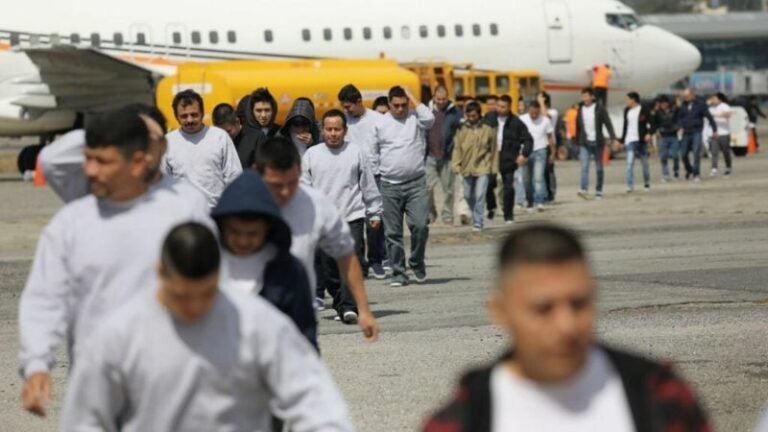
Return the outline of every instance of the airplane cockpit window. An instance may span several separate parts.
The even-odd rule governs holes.
[[[442,38],[446,36],[446,29],[444,25],[438,25],[437,28],[437,33],[440,38]]]
[[[499,33],[499,29],[498,24],[494,23],[493,23],[491,24],[490,25],[490,32],[492,36],[497,36]]]
[[[264,38],[267,43],[272,43],[274,40],[274,35],[272,30],[265,30],[264,33]]]
[[[124,36],[120,33],[114,33],[113,36],[113,41],[116,46],[122,46],[124,42],[123,37]]]
[[[180,32],[173,32],[172,34],[172,38],[173,44],[178,45],[180,45],[182,41],[182,37]]]
[[[391,39],[392,37],[392,31],[391,27],[387,26],[383,28],[383,35],[385,39]]]
[[[463,35],[463,26],[459,24],[455,25],[455,35],[458,37],[462,37]]]
[[[198,31],[193,31],[191,34],[191,39],[193,44],[198,45],[201,43],[201,33]]]
[[[233,44],[237,42],[237,38],[236,33],[237,32],[229,30],[227,34],[227,38],[229,43]],[[180,43],[180,39],[179,37],[179,42],[177,43]]]
[[[303,29],[302,32],[302,37],[303,41],[307,42],[311,41],[311,33],[309,29]]]
[[[643,25],[637,16],[633,14],[606,14],[606,20],[609,25],[623,29],[628,31],[632,31]]]
[[[406,26],[402,26],[401,29],[401,37],[404,39],[410,39],[411,35],[411,32],[410,27]]]
[[[323,34],[324,40],[329,41],[333,40],[332,39],[332,31],[330,28],[326,28],[323,30]]]
[[[364,39],[369,40],[372,38],[372,31],[370,27],[364,27],[363,30],[363,35]]]
[[[352,40],[353,36],[353,34],[352,29],[347,27],[348,28],[344,28],[343,33],[345,41],[346,40]]]
[[[90,36],[91,46],[96,48],[100,47],[101,43],[101,39],[99,34],[97,33],[92,33]]]
[[[70,36],[70,43],[75,44],[79,44],[81,43],[81,39],[79,34],[77,33],[72,33]]]
[[[473,24],[472,28],[473,34],[473,35],[477,37],[481,36],[481,26],[478,24]]]
[[[218,44],[219,42],[219,36],[217,31],[210,31],[209,34],[209,40],[211,44]]]
[[[419,28],[419,33],[421,38],[427,38],[428,36],[428,27],[425,25],[421,25]]]

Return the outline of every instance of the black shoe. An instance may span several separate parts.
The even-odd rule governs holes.
[[[692,178],[692,173],[690,172],[686,172],[685,178],[686,180],[690,180],[691,176]]]
[[[493,220],[495,216],[495,212],[494,210],[490,210],[487,215],[487,216],[489,220]]]

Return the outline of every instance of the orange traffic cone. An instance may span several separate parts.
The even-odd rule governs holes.
[[[753,128],[748,135],[748,145],[747,150],[748,154],[753,154],[757,152],[757,146],[755,137],[756,131],[757,130]]]
[[[611,157],[611,155],[610,157],[611,151],[610,144],[604,146],[603,151],[603,165],[605,166],[609,165]]]
[[[33,181],[33,185],[36,187],[42,187],[46,185],[45,177],[44,177],[39,159],[39,157],[38,157],[34,173]]]

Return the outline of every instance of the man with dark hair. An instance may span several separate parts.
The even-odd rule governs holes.
[[[693,177],[695,182],[701,182],[700,173],[701,150],[704,122],[705,118],[711,126],[714,138],[718,136],[718,130],[716,122],[710,113],[706,103],[698,99],[693,89],[687,88],[683,94],[684,101],[678,110],[678,122],[682,131],[681,148],[681,156],[686,172],[686,181]],[[690,162],[690,153],[693,153],[693,163]]]
[[[372,154],[376,139],[375,125],[381,118],[381,114],[374,110],[368,109],[364,106],[361,93],[354,85],[348,84],[339,91],[338,98],[346,114],[347,131],[345,136],[345,140],[361,149],[369,163],[374,176],[379,177],[379,167],[372,164]],[[372,230],[370,220],[366,227],[367,247],[367,261],[374,278],[381,280],[386,278],[386,272],[383,265],[386,254],[386,249],[383,229]]]
[[[554,146],[548,149],[548,156],[545,175],[545,182],[547,194],[545,201],[552,202],[555,200],[557,191],[557,180],[555,167],[555,163],[558,158],[559,150],[562,145],[562,141],[560,124],[560,114],[558,110],[552,106],[551,95],[544,90],[536,97],[541,106],[541,114],[549,119],[553,129],[553,136]],[[550,154],[553,150],[555,154]]]
[[[74,369],[65,400],[61,423],[62,430],[81,430],[92,428],[108,431],[125,430],[271,430],[271,411],[280,416],[296,431],[352,431],[343,399],[315,351],[290,321],[261,298],[243,292],[218,290],[220,259],[217,239],[207,227],[196,223],[186,223],[173,228],[164,241],[152,293],[146,292],[128,303],[107,320],[84,347]]]
[[[375,99],[373,104],[372,109],[380,114],[386,114],[389,110],[389,100],[387,96],[380,96]]]
[[[318,248],[336,260],[343,282],[348,286],[356,304],[358,312],[358,324],[368,341],[375,341],[378,336],[378,325],[370,310],[364,284],[361,265],[355,253],[355,246],[349,227],[331,201],[319,191],[305,185],[300,185],[301,169],[301,160],[295,146],[284,137],[273,137],[264,142],[256,151],[254,167],[259,173],[280,207],[284,217],[292,232],[291,252],[302,262],[310,278],[312,293],[317,289],[317,277],[314,266],[316,252]]]
[[[434,97],[429,106],[435,119],[433,126],[427,131],[427,149],[426,170],[427,192],[429,198],[430,214],[430,219],[435,222],[438,217],[435,195],[437,186],[440,185],[443,197],[441,219],[445,225],[454,226],[454,182],[455,178],[451,163],[454,142],[454,138],[463,118],[462,111],[450,101],[447,88],[441,85],[434,89]]]
[[[244,168],[253,166],[256,148],[267,139],[280,134],[282,126],[274,122],[278,112],[278,103],[267,88],[258,88],[250,94],[243,97],[238,104],[236,113],[243,126],[243,137],[238,152]]]
[[[529,211],[541,211],[547,198],[546,179],[548,161],[553,161],[556,153],[554,138],[554,128],[549,117],[542,115],[543,108],[539,101],[532,101],[527,113],[520,116],[520,120],[525,124],[533,140],[532,151],[528,159],[527,172],[525,179],[525,185]]]
[[[653,114],[653,121],[654,129],[659,136],[659,154],[662,170],[662,182],[667,183],[670,179],[670,174],[667,160],[671,157],[673,161],[673,173],[676,180],[679,178],[679,167],[680,161],[679,154],[680,150],[678,136],[678,129],[679,131],[677,108],[670,101],[666,95],[662,95],[659,99],[659,109]]]
[[[590,163],[593,158],[596,166],[596,199],[601,200],[603,196],[604,171],[603,162],[603,153],[606,149],[606,143],[603,134],[603,128],[607,128],[611,142],[616,142],[616,137],[610,117],[604,105],[595,100],[594,91],[590,88],[584,88],[581,92],[581,101],[576,121],[577,131],[577,138],[580,146],[581,176],[578,195],[584,199],[588,199],[589,173]]]
[[[162,154],[163,132],[155,121],[139,112],[134,106],[106,113],[90,121],[85,132],[86,145],[83,171],[90,185],[90,193],[69,203],[56,214],[41,235],[31,270],[19,303],[19,322],[21,345],[19,357],[21,373],[26,380],[22,397],[23,407],[36,414],[44,415],[51,393],[50,371],[56,361],[56,351],[66,340],[72,363],[77,358],[81,343],[89,338],[104,318],[139,292],[152,286],[153,270],[162,239],[171,227],[184,220],[209,221],[207,203],[202,194],[191,185],[176,182],[167,177],[159,178],[154,174]]]
[[[596,286],[585,250],[575,233],[554,225],[533,225],[512,232],[503,243],[498,261],[497,288],[487,305],[492,319],[510,337],[510,351],[492,365],[469,373],[462,378],[456,398],[429,420],[424,427],[425,432],[567,431],[616,431],[659,432],[675,430],[701,432],[711,431],[712,427],[688,384],[677,377],[670,367],[624,352],[604,346],[595,341],[596,309]]]
[[[624,113],[623,131],[621,140],[626,149],[627,155],[626,182],[628,194],[634,191],[634,163],[636,158],[639,157],[642,165],[644,184],[644,189],[647,193],[650,190],[649,146],[651,143],[651,139],[653,132],[653,128],[650,111],[647,107],[642,106],[640,97],[637,92],[631,92],[627,94],[626,106]]]
[[[425,176],[424,152],[426,147],[425,134],[434,124],[434,116],[431,110],[403,88],[395,85],[389,92],[390,111],[381,118],[376,127],[376,141],[372,155],[375,166],[379,166],[379,171],[381,178],[381,192],[384,203],[384,211],[383,218],[388,250],[393,270],[391,285],[397,287],[407,285],[406,262],[403,238],[403,217],[411,232],[411,254],[409,263],[417,282],[424,282],[426,278],[426,266],[424,260],[428,235],[429,206]],[[416,106],[415,111],[409,108],[410,103]]]
[[[382,200],[368,159],[361,147],[346,140],[347,125],[344,113],[338,110],[330,110],[323,116],[322,125],[325,142],[307,150],[302,159],[302,183],[321,192],[334,203],[351,230],[357,257],[363,268],[363,273],[367,273],[365,261],[365,229],[367,225],[374,231],[379,231],[382,211]],[[356,324],[358,317],[357,307],[347,285],[340,278],[337,260],[320,251],[320,260],[325,276],[323,285],[318,284],[317,298],[323,300],[326,289],[333,299],[333,306],[337,313],[338,319],[348,324]]]
[[[497,113],[497,105],[499,98],[497,95],[490,95],[486,97],[486,113],[484,117],[484,120],[489,114],[493,113]]]
[[[165,174],[178,179],[185,179],[202,190],[207,197],[211,208],[215,206],[224,188],[242,173],[242,166],[232,140],[223,129],[207,127],[202,121],[204,115],[202,98],[192,90],[186,90],[175,97],[173,109],[181,128],[167,135],[168,147],[163,168]]]
[[[502,95],[498,103],[498,111],[497,137],[500,147],[499,168],[502,178],[503,191],[502,206],[505,224],[514,224],[514,213],[515,191],[516,172],[519,168],[523,168],[533,150],[533,138],[525,125],[519,118],[511,112],[512,99],[507,95]]]
[[[728,99],[721,91],[712,96],[712,104],[710,111],[717,125],[718,133],[716,137],[712,137],[711,144],[711,165],[712,167],[711,176],[715,177],[718,173],[719,154],[722,153],[725,161],[725,166],[724,176],[727,178],[732,173],[731,134],[730,119],[733,114],[731,107],[728,103]]]
[[[240,143],[243,136],[243,127],[240,119],[237,115],[233,106],[227,103],[221,103],[215,107],[212,113],[212,121],[213,125],[226,131],[232,140],[236,148],[239,149]],[[249,167],[243,166],[244,169]]]

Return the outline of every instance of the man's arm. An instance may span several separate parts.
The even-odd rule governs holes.
[[[408,92],[408,96],[411,102],[415,107],[415,111],[417,120],[420,128],[427,130],[431,128],[434,124],[435,120],[434,113],[425,105],[418,100],[415,96]]]
[[[66,203],[85,196],[90,192],[88,182],[83,170],[85,142],[85,132],[80,129],[69,132],[43,148],[39,156],[39,160],[45,179],[57,195]]]
[[[241,175],[243,170],[242,167],[242,163],[239,158],[234,144],[228,134],[224,133],[223,136],[225,141],[223,144],[222,166],[223,180],[224,184],[228,185]]]
[[[301,184],[312,186],[312,180],[313,182],[311,171],[311,159],[308,152],[304,152],[306,153],[302,157],[301,166],[302,174],[300,180]]]
[[[600,114],[603,118],[603,123],[608,130],[610,139],[613,141],[617,141],[617,139],[613,125],[609,114],[606,108],[601,106]],[[598,135],[600,132],[598,130]]]
[[[375,179],[374,175],[367,157],[362,150],[358,152],[359,158],[358,162],[360,167],[359,186],[361,190],[364,203],[366,207],[366,213],[368,218],[371,222],[372,227],[376,229],[380,226],[381,217],[383,212],[383,200]]]
[[[533,138],[525,124],[518,118],[515,118],[518,131],[518,134],[521,145],[520,149],[520,155],[527,159],[533,151]],[[508,121],[512,121],[511,117]]]
[[[714,136],[717,136],[717,126],[715,121],[712,115],[706,105],[703,109],[704,116],[707,120],[709,123],[712,130]]]
[[[463,156],[463,150],[461,144],[463,138],[463,134],[461,130],[456,134],[454,140],[453,149],[451,161],[452,166],[452,170],[456,173],[460,175],[462,174],[462,170],[461,163]]]

